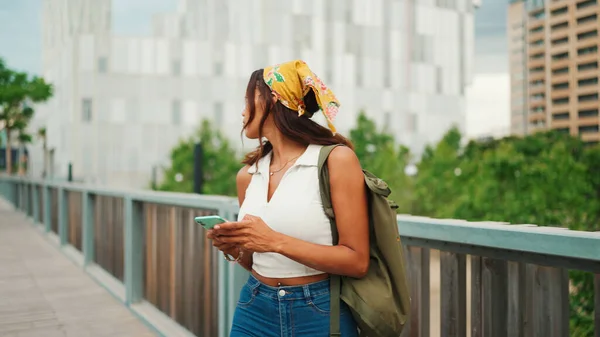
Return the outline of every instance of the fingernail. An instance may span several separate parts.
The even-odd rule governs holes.
[[[221,226],[217,225],[213,228],[216,229],[220,229],[220,227]]]

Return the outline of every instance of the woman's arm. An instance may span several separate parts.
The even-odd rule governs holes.
[[[244,247],[255,252],[276,252],[307,266],[328,273],[359,278],[364,276],[368,272],[369,258],[368,210],[364,177],[358,159],[353,151],[346,147],[337,147],[331,153],[328,162],[330,176],[331,196],[339,237],[338,245],[332,246],[315,244],[273,231],[261,218],[247,214],[242,221],[217,225],[215,229],[221,236],[221,241]]]
[[[252,175],[247,170],[251,167],[247,165],[239,170],[236,178],[236,182],[238,199],[240,208],[243,203],[245,199],[246,190],[252,179]],[[250,251],[244,250],[242,258],[238,262],[242,267],[251,272],[253,261],[253,253]],[[231,255],[235,258],[237,258],[239,253],[239,249],[234,249],[234,254]]]
[[[363,173],[357,155],[348,147],[336,147],[331,153],[327,163],[329,171],[331,196],[339,237],[338,245],[333,247],[311,243],[279,233],[276,234],[274,251],[309,267],[329,273],[360,278],[367,274],[369,259],[368,207]]]
[[[240,253],[241,245],[227,241],[225,237],[220,236],[218,232],[213,229],[208,231],[207,238],[212,240],[215,247],[224,253],[237,259]],[[240,206],[242,205],[245,199],[245,194],[252,177],[248,172],[249,166],[246,166],[239,170],[236,179],[238,199]],[[252,251],[247,250],[243,250],[243,255],[238,262],[241,266],[251,272],[253,261]]]

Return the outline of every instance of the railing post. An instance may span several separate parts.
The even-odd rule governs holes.
[[[27,208],[26,187],[26,183],[22,180],[21,179],[20,188],[20,208],[23,213],[24,213],[28,216],[27,212]]]
[[[430,251],[428,248],[424,248],[413,246],[405,246],[406,255],[409,260],[410,274],[411,308],[411,316],[405,327],[406,332],[403,332],[403,336],[410,336],[429,337],[430,335]]]
[[[15,209],[18,209],[18,183],[16,180],[12,180],[9,184],[9,188],[8,190],[9,194],[8,196],[9,202],[13,205]]]
[[[35,206],[34,194],[35,186],[33,182],[29,182],[28,185],[28,204],[29,214],[32,220],[34,219],[34,204]]]
[[[446,252],[440,252],[440,305],[441,337],[455,337],[466,336],[466,256],[462,254]]]
[[[38,187],[34,184],[31,185],[32,197],[32,201],[33,205],[32,214],[34,224],[36,225],[38,224],[40,219],[39,200],[39,194]]]
[[[223,257],[219,263],[219,284],[224,286],[219,286],[219,303],[222,303],[219,307],[219,336],[224,337],[229,335],[229,330],[232,324],[233,315],[239,295],[239,292],[249,275],[248,271],[236,263],[227,262]],[[219,211],[219,215],[224,218],[231,221],[235,221],[237,214],[237,208],[235,204],[226,203]]]
[[[32,220],[33,218],[33,183],[29,181],[26,185],[26,191],[27,189],[26,198],[27,210],[27,214]]]
[[[87,191],[83,191],[82,194],[82,221],[81,219],[82,227],[82,250],[84,257],[84,266],[89,265],[94,259],[94,196]]]
[[[15,183],[14,194],[15,194],[14,199],[14,204],[16,209],[18,210],[22,210],[22,184],[21,182],[17,180]]]
[[[11,183],[10,193],[9,200],[16,210],[20,209],[19,208],[19,201],[18,194],[19,184],[17,180],[13,180]]]
[[[50,194],[49,188],[47,184],[43,184],[42,186],[43,190],[43,204],[44,220],[44,224],[45,232],[50,232],[51,230],[51,225],[52,221],[51,216],[51,202],[50,198],[51,192]]]
[[[124,277],[126,293],[126,304],[130,305],[140,301],[143,296],[143,245],[144,241],[143,220],[143,208],[142,203],[134,200],[129,196],[126,196],[124,200],[124,211],[125,215],[124,232],[125,238],[124,242],[125,246],[125,272]]]
[[[59,187],[58,190],[58,232],[60,240],[60,245],[64,245],[67,243],[68,233],[67,211],[67,207],[66,192],[63,187]]]
[[[23,206],[22,210],[28,218],[30,216],[29,209],[29,183],[23,180],[22,187],[22,194]]]
[[[596,273],[594,276],[594,301],[595,305],[594,309],[595,333],[594,337],[600,337],[600,273]]]
[[[230,277],[228,267],[228,262],[223,258],[218,259],[218,276],[219,280],[218,293],[218,299],[219,303],[218,310],[218,318],[219,322],[218,331],[219,337],[226,337],[228,334],[229,311],[228,309],[229,303],[228,299],[229,295],[229,279]],[[230,220],[228,213],[223,206],[219,211],[219,215],[225,219]]]

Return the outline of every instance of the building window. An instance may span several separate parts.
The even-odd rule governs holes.
[[[590,54],[597,53],[598,47],[599,46],[589,46],[591,47],[587,47],[578,49],[578,55],[585,55]]]
[[[556,105],[567,104],[569,103],[569,97],[562,97],[564,98],[560,98],[554,99],[553,98],[552,103]]]
[[[598,77],[591,77],[593,78],[589,78],[578,80],[578,85],[581,86],[586,86],[598,84]]]
[[[180,76],[181,74],[181,61],[179,60],[173,60],[172,63],[172,74],[175,76]]]
[[[82,121],[87,123],[92,121],[92,116],[93,118],[92,111],[92,99],[88,98],[84,98],[82,101]]]
[[[567,52],[563,52],[563,53],[552,55],[552,60],[559,61],[557,60],[561,60],[568,59],[569,55],[569,53]]]
[[[565,74],[569,72],[569,68],[568,67],[565,67],[561,68],[552,70],[552,74],[554,75]]]
[[[537,40],[536,40],[530,43],[531,48],[532,47],[541,46],[544,44],[544,40],[543,39],[539,39]]]
[[[417,119],[417,115],[414,113],[409,113],[408,118],[408,131],[411,132],[416,132],[417,130],[418,123]]]
[[[593,94],[579,95],[578,97],[578,101],[581,102],[597,101],[599,96],[597,92]]]
[[[543,86],[545,82],[543,81],[545,80],[533,80],[535,81],[531,81],[530,84],[531,87],[538,87]]]
[[[578,67],[578,71],[583,71],[595,69],[598,69],[598,62],[596,61],[587,63],[579,64]]]
[[[363,58],[361,55],[357,55],[356,58],[356,67],[355,71],[356,79],[355,77],[356,86],[358,87],[362,87],[363,85]]]
[[[544,72],[544,67],[542,66],[538,66],[540,67],[535,67],[530,69],[530,73],[535,73]]]
[[[98,72],[101,73],[106,73],[108,70],[107,58],[105,57],[99,57],[98,60]]]
[[[544,53],[542,52],[540,53],[534,54],[530,56],[530,58],[531,60],[542,59],[544,58]]]
[[[350,5],[348,5],[345,12],[345,20],[347,24],[351,24],[353,21],[353,15],[352,6]]]
[[[456,0],[436,0],[436,6],[441,7],[439,8],[455,9],[457,8],[457,4]]]
[[[597,0],[589,0],[587,1],[581,2],[576,5],[578,6],[576,6],[578,10],[581,9],[583,9],[594,5],[597,4]]]
[[[537,120],[539,121],[530,122],[529,125],[535,128],[538,128],[545,127],[546,123],[545,120]]]
[[[545,17],[545,13],[542,9],[541,11],[537,11],[533,13],[530,14],[530,17],[535,20],[542,19]]]
[[[579,25],[590,22],[596,22],[597,20],[597,14],[594,14],[590,15],[583,17],[577,19],[577,24]]]
[[[532,108],[532,113],[540,113],[545,112],[545,107],[537,107],[533,109]]]
[[[563,82],[559,83],[556,83],[552,85],[552,88],[556,90],[567,89],[569,88],[569,82]]]
[[[436,66],[436,87],[437,93],[442,93],[443,91],[443,71],[442,67],[438,66],[437,68]]]
[[[545,94],[541,93],[537,94],[535,94],[531,96],[531,100],[534,101],[541,101],[545,100]]]
[[[580,118],[595,117],[599,116],[599,111],[596,107],[596,109],[587,109],[578,111],[578,117]]]
[[[538,27],[537,27],[530,29],[530,33],[533,34],[538,32],[542,32],[544,28],[544,26],[540,26]]]
[[[553,114],[553,120],[568,120],[569,118],[569,112],[565,112],[563,113],[559,113]]]
[[[559,8],[551,11],[551,15],[555,16],[556,15],[560,15],[564,14],[568,12],[568,8],[566,5],[565,7]]]
[[[552,25],[551,28],[552,31],[568,28],[569,25],[568,20],[567,22],[563,22],[556,24]]]
[[[181,103],[179,100],[175,100],[172,102],[171,113],[171,121],[173,125],[177,125],[178,127],[181,123]]]
[[[217,128],[221,128],[223,123],[223,103],[219,102],[215,102],[214,105],[214,121],[215,125]]]
[[[217,60],[214,64],[214,74],[218,76],[223,74],[223,66],[222,62],[218,61]]]
[[[592,125],[590,126],[579,126],[579,132],[580,134],[589,133],[598,133],[600,128],[599,127],[598,125]]]
[[[582,40],[590,38],[597,37],[598,35],[598,31],[594,29],[594,30],[578,34],[577,37],[578,40]]]
[[[561,38],[553,40],[552,41],[552,45],[559,45],[568,43],[569,40],[568,37],[563,37],[565,38]]]
[[[412,60],[415,62],[420,62],[431,63],[433,55],[433,37],[420,34],[416,34],[415,36],[413,53],[412,54]]]
[[[559,128],[555,129],[556,132],[561,133],[568,134],[570,130],[568,129],[570,128]]]

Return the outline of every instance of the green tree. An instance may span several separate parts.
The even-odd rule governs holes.
[[[415,187],[416,213],[424,216],[464,219],[474,221],[506,221],[514,224],[529,223],[545,226],[559,226],[577,230],[600,231],[600,175],[597,170],[600,165],[600,150],[599,146],[586,148],[579,139],[554,132],[537,133],[523,138],[512,137],[486,142],[470,142],[465,148],[460,148],[460,133],[455,129],[449,131],[437,145],[426,150],[420,163]],[[573,270],[570,274],[571,286],[571,335],[581,337],[593,336],[593,282],[591,274]]]
[[[374,121],[368,118],[364,112],[361,112],[357,118],[356,125],[350,132],[350,138],[354,145],[356,154],[360,161],[363,168],[371,172],[387,182],[392,192],[390,198],[394,200],[399,206],[398,212],[403,213],[407,213],[411,212],[412,204],[412,181],[410,177],[405,174],[405,168],[409,163],[411,158],[409,150],[404,146],[398,145],[392,135],[378,129]]]
[[[454,212],[453,210],[458,190],[464,187],[458,182],[462,175],[463,175],[459,164],[460,142],[461,136],[458,128],[451,128],[443,137],[435,147],[428,146],[424,151],[421,160],[417,166],[418,172],[416,176],[414,198],[419,201],[414,204],[413,213],[419,215],[435,216],[445,218],[451,217]]]
[[[14,132],[18,133],[20,141],[28,139],[27,127],[34,114],[34,110],[32,104],[46,101],[53,95],[53,86],[45,82],[43,78],[31,76],[23,72],[15,71],[7,67],[2,59],[0,59],[0,123],[3,127],[5,132],[6,142],[5,146],[6,152],[6,169],[8,174],[12,173],[13,165],[11,155],[11,138]]]
[[[45,178],[47,174],[48,165],[48,161],[47,140],[47,131],[46,127],[41,127],[43,128],[39,128],[37,132],[37,136],[38,140],[42,141],[43,155],[43,164],[42,177]]]
[[[18,129],[17,139],[20,153],[19,155],[18,172],[19,175],[24,175],[28,168],[28,160],[25,155],[25,151],[26,145],[32,143],[33,139],[32,135],[28,134],[22,129]]]
[[[241,161],[225,136],[215,129],[208,120],[204,120],[198,130],[190,137],[181,141],[171,150],[171,165],[165,170],[164,179],[156,189],[164,191],[193,192],[194,148],[196,143],[200,142],[203,147],[203,175],[204,181],[203,194],[236,196],[237,192],[236,187],[236,174],[242,166]]]

